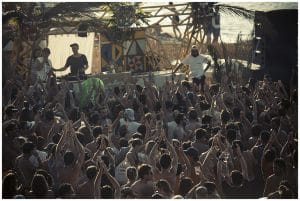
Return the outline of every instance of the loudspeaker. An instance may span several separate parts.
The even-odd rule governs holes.
[[[265,48],[265,73],[269,73],[274,81],[281,80],[288,86],[292,78],[291,78],[293,68],[297,73],[298,63],[298,14],[298,10],[277,10],[264,13],[266,19],[265,23],[268,23],[267,27],[272,30],[265,30],[265,39],[266,43]],[[297,84],[298,76],[295,72],[294,83],[292,84]]]

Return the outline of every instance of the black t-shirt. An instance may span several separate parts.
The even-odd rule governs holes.
[[[65,65],[65,67],[71,66],[70,67],[70,71],[71,71],[70,75],[73,76],[82,75],[86,74],[84,72],[84,65],[87,65],[88,63],[86,56],[82,54],[80,57],[76,57],[72,55],[68,57],[67,61]]]

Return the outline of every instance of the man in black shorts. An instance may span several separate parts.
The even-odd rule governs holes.
[[[58,69],[54,69],[54,71],[63,71],[70,67],[70,76],[75,76],[80,78],[81,79],[84,77],[85,73],[84,71],[88,68],[88,63],[87,59],[85,55],[78,52],[79,46],[77,43],[74,43],[69,46],[72,48],[73,54],[67,58],[66,64],[62,68]]]

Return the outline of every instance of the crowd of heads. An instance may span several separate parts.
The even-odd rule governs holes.
[[[297,173],[297,149],[297,91],[291,87],[285,86],[279,81],[273,81],[267,76],[261,80],[252,79],[243,83],[232,83],[228,77],[219,83],[205,84],[202,90],[190,80],[176,81],[166,80],[162,87],[157,87],[154,82],[144,79],[144,85],[130,84],[105,90],[93,88],[90,93],[96,93],[95,99],[91,99],[84,107],[80,105],[80,89],[77,93],[72,85],[81,84],[58,79],[52,74],[45,84],[37,82],[33,84],[22,80],[6,80],[3,89],[3,133],[2,137],[3,157],[3,175],[2,190],[3,198],[148,198],[158,199],[205,198],[297,198],[298,192]]]

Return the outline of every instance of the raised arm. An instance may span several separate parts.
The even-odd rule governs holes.
[[[120,111],[117,117],[113,122],[111,126],[112,131],[116,131],[115,130],[120,120],[123,116],[124,115],[124,111]]]
[[[166,143],[169,148],[171,157],[172,158],[172,162],[171,167],[172,165],[170,172],[171,170],[171,172],[176,174],[177,170],[178,162],[178,157],[175,149],[172,144],[168,141],[165,135],[164,134],[164,139]]]
[[[102,179],[103,171],[104,164],[102,160],[100,164],[100,162],[97,163],[98,171],[98,173],[95,179],[94,184],[94,198],[101,198],[101,183]]]
[[[173,74],[177,72],[179,69],[180,68],[185,64],[181,63],[173,70]]]
[[[62,135],[58,143],[56,148],[56,152],[55,156],[57,156],[59,160],[60,159],[62,160],[63,155],[64,153],[65,147],[68,142],[69,144],[71,140],[69,130],[69,128],[68,121],[64,126],[63,130]]]
[[[153,168],[154,171],[157,171],[155,157],[158,146],[158,142],[156,142],[152,148],[150,153],[149,156],[149,160],[150,164]]]
[[[177,150],[178,148],[178,157],[182,159],[183,160],[185,165],[186,165],[186,170],[185,168],[184,175],[188,177],[192,176],[191,175],[191,172],[192,168],[191,164],[187,156],[185,155],[187,154],[184,154],[182,146],[179,144],[180,145],[175,145],[173,142],[174,148],[175,146]]]
[[[121,192],[121,188],[119,183],[118,182],[109,172],[106,166],[104,166],[103,169],[103,174],[105,174],[112,185],[112,188],[115,189],[114,198],[115,199],[120,199]]]
[[[241,166],[242,170],[242,174],[245,180],[246,179],[248,181],[249,181],[248,170],[247,164],[243,156],[239,145],[237,144],[236,143],[237,149],[237,153]]]

